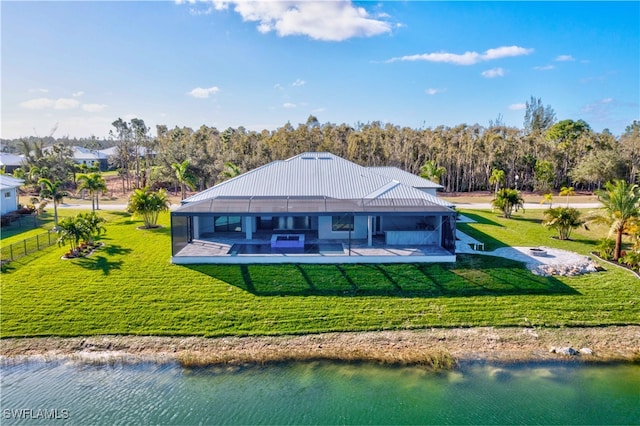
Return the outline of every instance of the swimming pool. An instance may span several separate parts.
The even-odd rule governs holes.
[[[308,244],[303,247],[271,247],[271,244],[249,244],[240,243],[232,245],[227,254],[236,255],[257,255],[262,254],[266,255],[273,254],[311,254],[334,255],[344,255],[344,249],[342,244],[331,243],[321,244]]]

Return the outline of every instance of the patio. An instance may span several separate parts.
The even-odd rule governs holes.
[[[262,263],[403,263],[426,262],[455,262],[456,256],[438,245],[401,246],[384,244],[384,236],[373,237],[373,244],[369,246],[367,240],[355,239],[350,242],[341,240],[322,240],[306,235],[304,247],[291,247],[283,248],[271,246],[272,234],[254,235],[251,240],[237,238],[232,235],[195,239],[172,257],[172,262],[178,264],[239,264]],[[245,250],[253,246],[255,250]]]

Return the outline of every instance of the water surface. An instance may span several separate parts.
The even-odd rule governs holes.
[[[631,365],[603,366],[566,365],[559,364],[500,367],[481,365],[465,367],[457,371],[436,374],[417,368],[392,368],[370,365],[311,363],[237,369],[227,368],[186,369],[174,364],[97,365],[58,363],[26,363],[2,366],[1,391],[2,424],[37,424],[33,417],[56,414],[59,419],[47,423],[83,424],[422,424],[638,424],[640,420],[640,367]]]

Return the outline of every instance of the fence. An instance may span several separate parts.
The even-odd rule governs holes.
[[[22,240],[22,241],[5,246],[0,247],[1,255],[2,264],[16,260],[27,255],[43,249],[57,243],[57,235],[55,231],[50,230],[50,231]]]

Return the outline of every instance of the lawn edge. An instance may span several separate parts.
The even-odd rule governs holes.
[[[112,335],[68,338],[54,337],[8,338],[0,340],[0,364],[38,361],[43,362],[64,360],[90,364],[136,363],[142,362],[177,363],[186,367],[264,365],[292,362],[327,361],[338,362],[369,362],[387,365],[420,366],[436,370],[453,368],[457,365],[472,362],[511,363],[548,362],[608,363],[622,362],[640,363],[640,325],[627,326],[540,328],[507,327],[503,328],[483,327],[365,332],[349,332],[300,335],[208,338],[200,337],[118,336]],[[574,348],[579,354],[565,355],[551,350],[561,348]],[[592,354],[587,354],[578,352],[585,348],[591,349]]]

